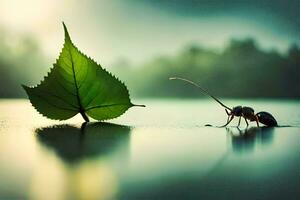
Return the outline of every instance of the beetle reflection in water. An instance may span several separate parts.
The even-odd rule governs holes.
[[[232,150],[236,152],[241,152],[250,151],[254,150],[256,144],[266,145],[271,143],[273,139],[273,136],[274,128],[270,127],[253,127],[242,130],[238,128],[235,129],[238,131],[232,131],[234,130],[230,128],[226,128],[227,133],[230,135],[232,147]]]

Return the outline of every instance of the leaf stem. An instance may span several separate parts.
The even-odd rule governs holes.
[[[147,107],[144,105],[132,104],[132,106],[143,107]]]
[[[85,121],[88,122],[89,122],[89,118],[88,117],[85,113],[84,111],[80,111],[80,113]]]

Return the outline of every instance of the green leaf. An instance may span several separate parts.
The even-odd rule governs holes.
[[[119,80],[104,69],[94,61],[79,51],[72,42],[66,27],[64,23],[63,23],[65,35],[65,42],[59,57],[51,70],[41,83],[34,87],[29,87],[22,85],[29,97],[31,103],[36,109],[39,112],[48,118],[62,120],[68,119],[80,113],[86,121],[89,121],[87,115],[97,120],[102,120],[111,119],[119,116],[124,113],[127,109],[135,105],[131,103],[128,91],[125,85]]]

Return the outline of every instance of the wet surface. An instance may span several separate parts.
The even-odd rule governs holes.
[[[224,100],[226,104],[234,106],[242,104],[248,104],[258,111],[267,111],[272,113],[281,127],[267,128],[257,128],[254,122],[246,129],[244,122],[239,130],[234,126],[238,123],[237,118],[226,128],[215,128],[226,121],[225,111],[211,100],[143,100],[136,102],[146,104],[147,108],[133,108],[119,118],[112,120],[108,123],[92,122],[83,127],[81,116],[63,122],[48,120],[37,113],[27,100],[0,100],[0,198],[26,199],[201,199],[298,199],[300,179],[300,101],[252,101]]]

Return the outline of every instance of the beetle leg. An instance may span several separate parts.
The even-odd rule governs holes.
[[[228,115],[226,123],[228,123],[228,121],[229,121],[231,116],[229,115]]]
[[[241,117],[240,115],[237,128],[240,126],[241,118]]]
[[[234,114],[233,116],[232,114],[230,118],[225,125],[219,127],[224,127],[228,125],[233,119],[234,118]]]
[[[256,120],[255,120],[257,124],[257,127],[259,127],[259,120],[256,114],[255,116]]]
[[[230,111],[229,113],[227,109],[225,109],[226,112],[229,117],[230,115]]]
[[[239,135],[243,135],[243,134],[242,130],[238,127],[237,128],[239,132]]]
[[[228,123],[228,122],[230,118],[230,116],[228,116],[227,119],[226,123]]]
[[[243,118],[244,118],[248,128],[249,124],[246,118],[243,116]]]
[[[227,119],[226,123],[228,123],[229,120],[231,115],[227,110],[226,108],[225,110],[228,116]]]

